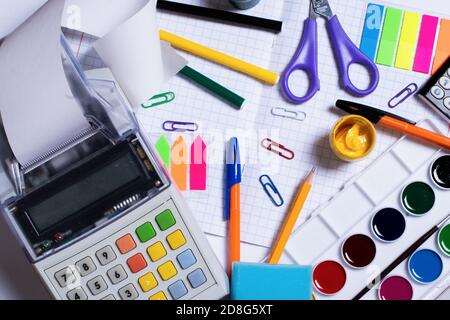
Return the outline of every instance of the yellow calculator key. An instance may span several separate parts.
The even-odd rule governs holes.
[[[158,267],[157,269],[159,274],[164,281],[166,281],[168,280],[177,274],[177,271],[172,261],[168,261]]]
[[[139,278],[138,281],[141,288],[144,292],[147,292],[151,290],[157,286],[159,284],[158,283],[153,273],[149,272]]]
[[[167,300],[167,298],[163,291],[160,291],[155,294],[149,297],[149,300]]]
[[[167,238],[167,242],[168,242],[171,249],[174,250],[175,250],[182,246],[186,243],[186,240],[181,230],[180,231],[179,229],[174,232],[168,235]]]
[[[162,258],[167,255],[167,253],[161,241],[156,243],[147,248],[147,252],[149,256],[153,263],[154,262],[159,260]]]

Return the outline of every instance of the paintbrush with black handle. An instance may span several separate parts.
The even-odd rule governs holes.
[[[449,215],[437,225],[433,227],[421,237],[416,241],[407,249],[395,260],[378,275],[365,287],[352,299],[354,300],[358,300],[362,298],[366,294],[376,285],[379,283],[391,272],[401,263],[410,256],[421,246],[434,234],[446,224],[450,219],[450,215]]]

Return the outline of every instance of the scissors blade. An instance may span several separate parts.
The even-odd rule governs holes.
[[[316,14],[317,15],[327,19],[328,20],[330,20],[334,15],[332,11],[328,1],[326,0],[311,0],[311,3],[313,10]]]

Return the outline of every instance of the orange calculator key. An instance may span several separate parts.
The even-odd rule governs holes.
[[[126,235],[116,240],[116,245],[119,250],[121,254],[125,254],[136,248],[136,244],[131,235],[130,234],[126,234]]]
[[[127,263],[132,273],[136,273],[142,270],[147,267],[147,263],[145,260],[144,256],[140,253],[134,255],[127,260]]]

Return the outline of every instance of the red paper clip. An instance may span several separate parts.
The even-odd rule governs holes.
[[[261,143],[262,147],[284,158],[285,159],[290,160],[294,159],[295,155],[295,153],[291,150],[280,144],[268,138],[265,138]]]

